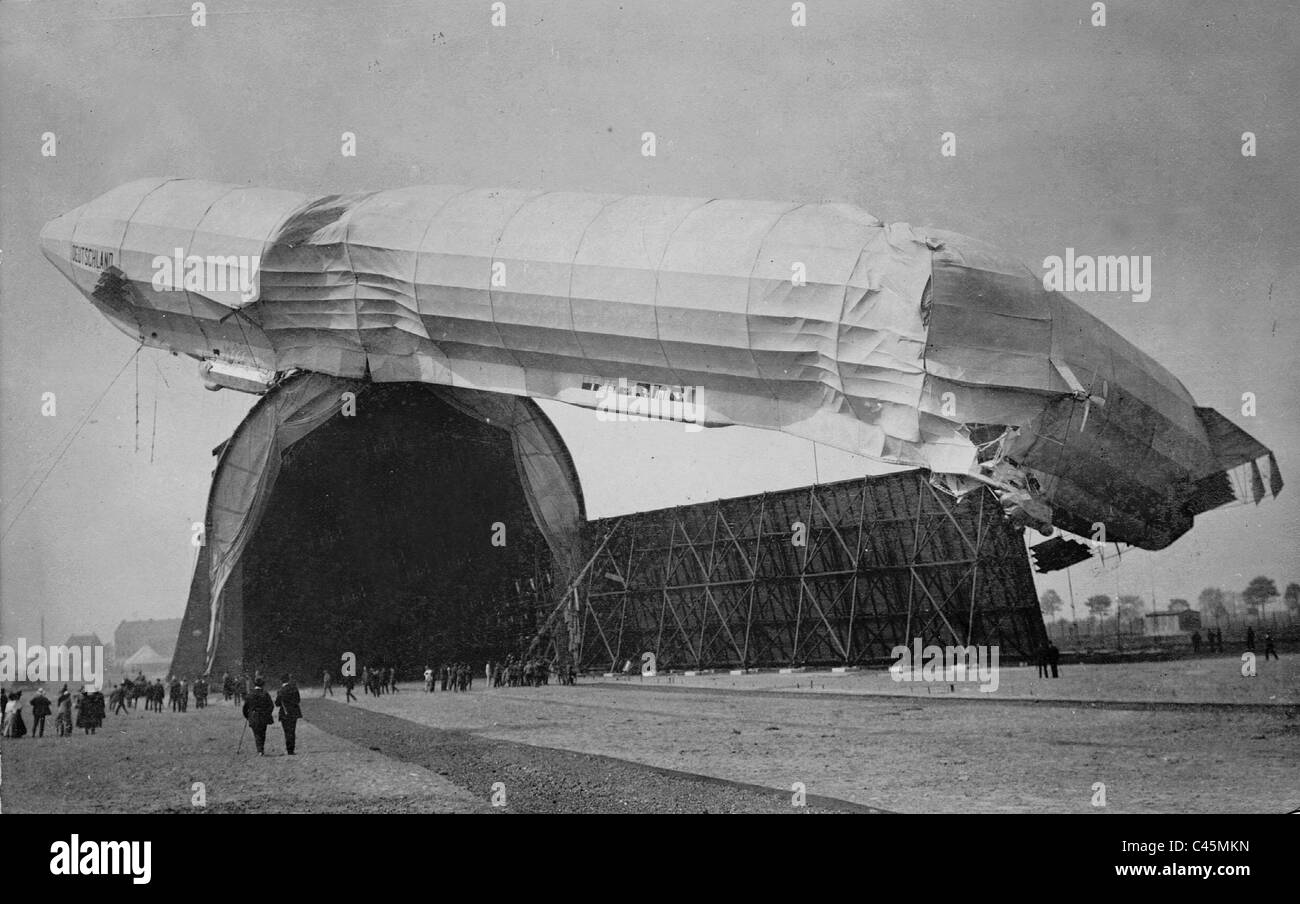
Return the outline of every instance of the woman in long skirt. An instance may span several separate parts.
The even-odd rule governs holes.
[[[11,738],[20,738],[26,735],[26,726],[22,716],[21,691],[11,694],[5,707],[3,731],[3,736]]]

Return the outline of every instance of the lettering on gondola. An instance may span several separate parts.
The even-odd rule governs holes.
[[[106,270],[114,265],[114,253],[108,250],[95,248],[88,246],[73,244],[71,250],[71,262],[77,265],[98,271]]]

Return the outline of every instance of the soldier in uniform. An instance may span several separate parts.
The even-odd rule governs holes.
[[[273,722],[274,705],[270,696],[263,688],[264,680],[259,677],[254,682],[254,686],[243,701],[242,712],[252,730],[258,755],[264,755],[264,750],[267,726]]]
[[[296,733],[296,723],[302,716],[300,705],[300,692],[292,680],[291,676],[287,673],[282,676],[282,685],[276,696],[274,703],[279,710],[279,719],[284,733],[286,750],[288,755],[295,755]]]

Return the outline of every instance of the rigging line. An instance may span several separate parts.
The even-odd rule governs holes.
[[[63,436],[43,455],[39,459],[35,466],[13,491],[12,498],[17,498],[21,496],[24,490],[31,481],[41,474],[47,462],[61,450],[72,437],[81,421],[87,416],[84,412],[73,419],[73,424]]]
[[[152,423],[150,449],[149,463],[153,464],[156,444],[157,414],[158,398],[158,379],[161,375],[161,370],[156,370],[154,385],[152,413]]]
[[[135,363],[134,372],[135,385],[134,389],[135,401],[134,448],[135,453],[139,453],[139,429],[140,423],[139,400],[139,360],[138,355],[134,359]]]
[[[112,388],[136,358],[143,347],[142,342],[120,369],[82,417],[80,422],[75,426],[62,450],[49,467],[33,491],[0,536],[0,542],[6,537],[39,493],[42,488],[72,446],[76,438]]]
[[[123,365],[102,393],[78,419],[68,433],[46,457],[46,461],[57,452],[57,456],[52,464],[46,470],[37,486],[6,529],[0,539],[7,534],[22,513],[32,501],[59,462],[69,450],[77,435],[87,424],[107,394],[116,383],[143,346],[142,344]],[[39,467],[29,476],[29,480],[41,471]]]
[[[93,405],[98,402],[92,404],[92,409],[85,411],[75,418],[72,426],[46,454],[42,456],[34,468],[13,492],[12,497],[16,499],[21,496],[28,484],[40,474],[42,474],[47,462],[56,455],[61,455],[66,444],[72,441],[74,434],[82,427],[93,411]],[[121,370],[118,375],[120,378]]]
[[[154,366],[158,376],[162,378],[162,382],[166,388],[170,389],[170,385],[163,374],[159,366],[156,357],[153,361]]]

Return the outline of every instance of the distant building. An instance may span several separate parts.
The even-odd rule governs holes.
[[[103,645],[103,642],[98,638],[97,634],[91,633],[87,634],[78,634],[70,635],[68,639],[64,642],[64,646],[90,646],[94,647]]]
[[[1147,636],[1155,637],[1170,636],[1179,636],[1185,633],[1180,626],[1179,612],[1157,612],[1145,614],[1145,632]]]
[[[146,644],[130,657],[121,663],[121,669],[126,677],[133,678],[141,673],[150,680],[164,678],[168,675],[171,659],[170,655],[164,656],[153,650],[151,646]]]
[[[1176,636],[1189,634],[1202,628],[1201,612],[1195,610],[1187,609],[1185,610],[1150,613],[1145,616],[1145,632],[1147,636]]]
[[[147,647],[153,658],[171,660],[181,625],[181,618],[122,621],[114,633],[114,645],[118,655],[117,665],[119,670],[131,659]]]

